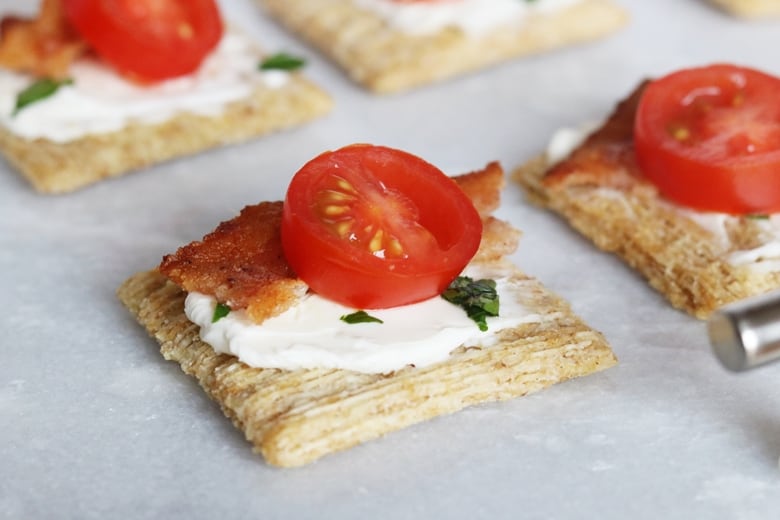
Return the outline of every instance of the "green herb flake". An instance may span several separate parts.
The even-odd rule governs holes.
[[[767,220],[769,219],[769,215],[767,214],[746,214],[745,217],[752,220]]]
[[[474,280],[470,277],[460,276],[453,281],[441,296],[446,300],[464,309],[469,317],[476,323],[481,331],[486,331],[488,328],[486,320],[489,317],[495,317],[499,315],[499,298],[496,288],[496,281],[489,279]]]
[[[221,319],[225,317],[231,312],[231,308],[227,305],[222,303],[217,303],[215,307],[212,319],[212,323],[216,323]]]
[[[339,319],[349,324],[366,323],[385,323],[380,319],[370,315],[366,311],[360,310],[353,313],[341,316]]]
[[[44,78],[36,81],[20,92],[17,96],[15,107],[11,116],[17,115],[20,110],[31,104],[49,97],[56,93],[61,86],[74,84],[72,79],[55,80],[57,79]]]
[[[266,58],[260,63],[259,68],[261,70],[281,70],[290,71],[299,69],[305,65],[305,60],[301,58],[282,52],[270,56]]]

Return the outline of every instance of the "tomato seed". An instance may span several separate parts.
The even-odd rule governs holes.
[[[194,31],[191,25],[185,22],[181,22],[177,28],[177,33],[180,38],[186,40],[191,39],[194,35]]]

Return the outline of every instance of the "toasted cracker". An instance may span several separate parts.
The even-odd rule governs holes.
[[[0,153],[27,178],[36,190],[46,193],[60,193],[69,192],[107,178],[116,176],[164,161],[228,144],[235,143],[300,124],[327,113],[332,107],[332,99],[319,88],[298,74],[293,74],[285,86],[275,89],[263,87],[256,89],[248,98],[230,103],[220,115],[210,116],[182,113],[160,124],[131,124],[118,131],[91,135],[72,141],[61,143],[42,138],[32,140],[19,137],[0,126]]]
[[[515,170],[513,176],[525,189],[529,200],[559,213],[576,229],[601,249],[615,253],[646,278],[651,286],[666,296],[672,305],[704,320],[722,305],[780,287],[780,272],[759,272],[746,265],[731,265],[726,257],[743,247],[757,247],[757,223],[746,218],[739,219],[730,233],[731,244],[724,245],[721,238],[705,229],[659,195],[657,189],[641,175],[634,158],[632,142],[633,116],[642,86],[620,104],[613,115],[564,161],[551,166],[543,154]]]
[[[754,18],[780,15],[780,0],[709,0],[731,14],[742,17],[749,18]]]
[[[563,300],[549,292],[537,281],[517,271],[513,275],[527,287],[522,302],[529,311],[544,314],[544,320],[501,332],[499,344],[486,348],[458,348],[445,361],[423,368],[409,367],[390,374],[369,374],[337,369],[293,370],[251,368],[230,355],[218,354],[199,338],[199,328],[187,319],[183,312],[186,293],[156,271],[140,272],[127,280],[118,290],[119,298],[160,345],[164,359],[178,362],[186,373],[195,377],[210,397],[219,403],[223,411],[270,464],[289,467],[303,465],[322,457],[419,422],[482,402],[506,400],[540,390],[553,384],[608,368],[616,363],[616,358],[601,334],[589,328],[574,314]]]
[[[455,28],[450,28],[431,35],[409,35],[392,28],[374,13],[355,6],[353,0],[258,0],[272,16],[313,45],[343,68],[352,79],[377,93],[393,93],[449,78],[515,58],[596,39],[610,34],[626,24],[627,14],[610,0],[585,0],[555,13],[530,16],[521,28],[504,26],[478,38],[472,37]]]

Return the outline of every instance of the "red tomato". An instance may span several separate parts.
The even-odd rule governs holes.
[[[780,211],[780,79],[755,70],[731,65],[715,65],[706,67],[678,71],[649,84],[641,98],[635,123],[634,138],[637,161],[644,175],[656,185],[662,195],[676,202],[699,210],[743,214],[762,214]]]
[[[387,308],[417,302],[440,294],[463,269],[477,251],[483,233],[481,220],[471,201],[455,182],[434,166],[411,154],[386,147],[358,144],[321,154],[303,166],[292,179],[285,199],[281,232],[283,249],[287,260],[297,275],[321,296],[357,309]]]
[[[62,0],[68,19],[86,41],[92,46],[99,56],[123,74],[140,81],[157,81],[184,75],[194,71],[220,40],[223,28],[218,9],[214,0]]]

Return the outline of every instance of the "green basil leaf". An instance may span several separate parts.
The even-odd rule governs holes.
[[[499,298],[494,280],[486,279],[474,280],[470,277],[460,276],[454,280],[441,296],[446,300],[464,309],[469,317],[476,323],[481,331],[486,331],[488,328],[486,319],[489,317],[499,316]]]
[[[769,219],[769,215],[767,214],[748,214],[744,216],[749,219],[756,220],[765,220]]]
[[[215,323],[226,316],[231,312],[231,308],[227,305],[222,303],[217,303],[215,307],[212,319],[212,323]]]
[[[64,85],[69,85],[73,83],[72,79],[57,80],[55,79],[44,78],[36,81],[23,90],[17,95],[16,104],[12,114],[14,116],[25,107],[31,104],[49,97],[56,93],[59,88]]]
[[[375,323],[382,323],[384,322],[380,319],[370,315],[362,310],[360,310],[353,313],[341,316],[339,319],[349,324],[366,323],[374,322]]]
[[[264,59],[259,66],[260,70],[285,70],[287,71],[299,69],[305,65],[305,60],[301,58],[283,52],[275,54]]]

